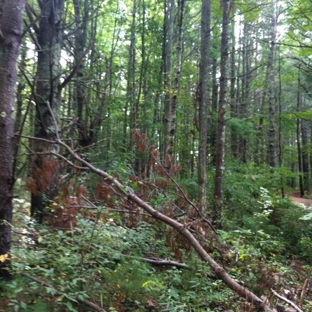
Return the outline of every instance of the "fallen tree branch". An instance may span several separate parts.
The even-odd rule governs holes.
[[[181,223],[156,210],[149,204],[138,197],[129,187],[124,185],[115,178],[106,172],[95,167],[75,153],[69,146],[58,138],[55,141],[43,140],[52,144],[58,144],[66,149],[72,157],[80,162],[87,167],[93,172],[106,179],[112,184],[116,186],[124,196],[126,196],[128,200],[136,204],[155,219],[159,220],[173,228],[186,238],[203,261],[207,262],[214,272],[217,278],[221,279],[225,284],[237,294],[253,304],[258,311],[272,312],[276,312],[276,310],[271,308],[268,303],[264,302],[256,295],[245,287],[241,285],[230,276],[223,267],[216,262],[207,252],[191,232]]]
[[[155,259],[148,258],[142,257],[144,258],[132,256],[123,254],[120,254],[124,257],[131,258],[143,261],[156,265],[164,265],[175,266],[180,268],[191,269],[187,264],[171,260]]]
[[[272,292],[275,296],[284,301],[293,307],[296,311],[301,312],[303,312],[303,310],[302,310],[294,303],[288,299],[280,295],[275,291],[272,288],[271,290]]]
[[[77,301],[84,304],[88,306],[96,311],[103,312],[108,312],[96,304],[92,302],[85,299],[80,299],[79,297],[75,297],[70,295],[66,295],[66,297],[75,301]],[[63,293],[57,290],[54,286],[43,281],[37,278],[32,276],[27,273],[22,272],[21,274],[26,277],[32,280],[45,287],[52,288],[56,295],[62,296],[63,294]]]
[[[130,187],[124,185],[111,175],[104,171],[95,167],[75,153],[70,146],[69,146],[60,139],[57,122],[49,103],[46,104],[54,121],[56,132],[56,140],[52,143],[58,144],[67,150],[72,157],[88,168],[93,172],[106,179],[113,185],[117,187],[123,195],[127,197],[128,200],[133,202],[150,215],[156,219],[159,220],[173,228],[179,233],[185,237],[203,261],[207,262],[218,278],[219,278],[231,289],[237,294],[253,304],[258,311],[272,312],[276,312],[276,310],[271,308],[267,302],[263,301],[256,295],[245,287],[241,285],[227,273],[223,266],[220,265],[212,258],[195,237],[188,229],[185,225],[160,212],[156,210],[149,204],[137,196]]]

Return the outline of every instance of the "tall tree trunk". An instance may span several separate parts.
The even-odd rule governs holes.
[[[241,101],[239,109],[239,118],[244,121],[247,117],[247,112],[249,100],[250,69],[251,52],[250,41],[250,32],[249,28],[250,28],[248,21],[244,21],[243,29],[242,44],[242,71],[241,94]],[[239,151],[240,159],[243,163],[247,163],[247,141],[245,137],[241,137],[239,140]]]
[[[12,210],[13,186],[14,183],[12,174],[13,158],[14,130],[14,122],[12,114],[14,110],[15,92],[15,86],[17,78],[16,65],[21,39],[21,35],[22,17],[25,3],[24,0],[13,0],[11,1],[0,1],[0,8],[1,13],[0,18],[0,29],[1,33],[0,40],[0,130],[0,155],[1,159],[0,166],[0,255],[2,258],[0,262],[0,279],[7,279],[11,277],[9,269],[10,265],[11,233]]]
[[[216,162],[215,185],[212,218],[213,221],[216,226],[221,226],[221,216],[223,201],[222,191],[224,166],[225,140],[225,128],[226,124],[225,120],[226,106],[227,78],[228,43],[229,13],[230,13],[231,3],[229,0],[222,0],[223,14],[222,23],[221,46],[220,74],[220,94],[219,98],[218,121],[217,139]]]
[[[137,134],[141,136],[143,134],[138,121],[139,117],[139,105],[138,90],[136,72],[137,65],[136,50],[136,43],[137,39],[136,32],[136,17],[138,13],[137,10],[137,0],[134,0],[133,3],[132,13],[131,36],[130,42],[129,61],[128,66],[127,97],[131,111],[130,138],[131,146],[133,149],[133,153],[136,154],[133,165],[134,172],[138,175],[142,172],[142,162],[141,155],[139,155],[137,147],[138,143],[138,139],[135,140],[133,139]]]
[[[281,62],[280,47],[279,50],[279,58],[278,62],[279,66],[278,67],[278,82],[279,80],[278,89],[278,106],[279,110],[278,135],[278,159],[279,167],[282,168],[283,164],[283,144],[282,139],[283,141],[282,130],[282,89],[281,68]],[[281,175],[281,180],[280,178],[281,184],[281,194],[284,199],[285,196],[285,187],[284,189],[285,182],[285,178],[282,172]]]
[[[210,0],[202,0],[201,25],[201,52],[200,57],[199,80],[199,135],[198,158],[198,173],[199,195],[199,204],[202,210],[207,209],[207,141],[208,123],[209,93],[208,89],[209,73],[210,68],[209,67],[210,39],[210,20],[211,16],[210,5]]]
[[[277,8],[276,0],[271,0],[272,15],[271,20],[271,39],[270,37],[271,42],[269,58],[268,63],[268,82],[269,80],[268,89],[269,111],[269,120],[268,143],[268,163],[272,168],[276,167],[277,158],[276,147],[276,132],[275,127],[276,119],[275,121],[276,101],[276,91],[275,80],[276,72],[275,68],[276,60],[276,47],[277,25]]]
[[[82,146],[87,146],[92,143],[92,138],[88,131],[88,116],[84,117],[84,110],[89,111],[89,105],[86,99],[85,91],[84,70],[84,62],[80,59],[84,57],[84,51],[86,47],[88,15],[89,11],[88,6],[88,1],[86,0],[82,3],[82,0],[73,0],[74,10],[75,14],[74,18],[75,18],[76,29],[74,37],[75,41],[74,51],[75,55],[75,59],[74,66],[77,66],[76,71],[76,75],[74,83],[74,107],[77,111],[79,136],[79,144]]]
[[[301,128],[302,148],[302,167],[303,183],[303,187],[305,192],[308,192],[309,190],[309,165],[308,148],[309,150],[308,141],[308,136],[307,121],[302,119],[301,122]]]
[[[209,124],[208,133],[208,147],[207,151],[209,151],[209,163],[211,166],[215,166],[216,160],[216,153],[217,131],[217,122],[214,118],[217,116],[218,104],[219,88],[218,69],[219,71],[218,64],[218,59],[215,57],[210,57],[211,69],[212,73],[211,74],[212,87],[211,85],[212,92],[211,97],[211,107],[212,108],[208,107],[208,126]],[[219,48],[215,45],[211,50],[216,50]],[[210,84],[208,88],[210,88]]]
[[[175,76],[174,78],[172,92],[169,114],[168,117],[169,121],[168,126],[168,139],[166,149],[166,156],[169,155],[173,162],[174,158],[173,153],[175,136],[176,130],[176,109],[179,90],[180,77],[182,69],[182,59],[183,37],[183,28],[182,30],[184,15],[184,8],[185,0],[178,0],[178,5],[177,28],[177,36],[176,59]]]
[[[231,52],[231,56],[230,54],[231,59],[230,72],[231,70],[230,91],[230,112],[231,118],[236,118],[238,117],[237,110],[237,103],[235,95],[236,94],[235,90],[236,80],[236,67],[235,60],[236,62],[235,54],[236,56],[235,35],[235,22],[233,18],[232,23],[232,31]],[[236,132],[232,130],[231,133],[231,137],[230,141],[231,147],[231,152],[234,158],[238,158],[238,141],[237,134]]]
[[[164,85],[164,91],[165,95],[164,104],[163,137],[162,159],[164,164],[167,153],[167,149],[169,138],[169,128],[171,109],[171,102],[172,82],[171,83],[172,60],[173,32],[174,28],[174,18],[175,0],[165,0],[164,11],[164,24],[163,47],[163,63]]]
[[[302,174],[303,173],[302,166],[302,154],[301,145],[300,126],[300,120],[301,119],[297,118],[297,125],[296,134],[297,148],[298,162],[299,180],[300,196],[303,197],[304,195],[303,177]],[[300,112],[301,108],[301,97],[300,88],[301,84],[300,71],[300,67],[299,65],[298,74],[298,81],[297,100],[297,112]]]
[[[35,28],[37,36],[38,47],[38,55],[36,81],[36,115],[35,136],[42,139],[53,141],[58,135],[54,119],[58,120],[60,97],[60,88],[59,84],[60,70],[60,60],[62,37],[62,18],[64,7],[64,0],[44,0],[40,2],[40,11],[39,26]],[[46,209],[58,194],[58,180],[59,170],[58,161],[49,154],[52,151],[58,151],[58,146],[44,141],[39,140],[34,143],[34,161],[32,171],[32,181],[29,183],[32,194],[31,201],[31,215],[35,217],[41,223],[46,212]]]

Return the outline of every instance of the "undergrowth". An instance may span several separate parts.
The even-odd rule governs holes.
[[[27,199],[16,200],[13,233],[12,266],[14,280],[0,283],[1,292],[0,311],[73,311],[93,311],[85,302],[92,302],[110,312],[168,311],[172,312],[207,311],[253,311],[251,306],[238,297],[214,275],[206,263],[202,262],[178,233],[131,207],[126,207],[126,201],[108,193],[109,188],[104,185],[98,194],[107,200],[98,199],[97,206],[92,207],[93,213],[81,213],[76,218],[76,227],[63,229],[37,224],[28,216],[29,204]],[[308,291],[301,293],[306,279],[310,282],[312,258],[312,234],[309,218],[301,218],[308,214],[301,208],[293,205],[287,198],[283,198],[267,183],[268,173],[254,171],[249,175],[247,168],[236,168],[235,172],[228,169],[225,179],[224,207],[222,219],[222,229],[218,230],[219,243],[226,247],[226,254],[219,251],[216,241],[207,242],[207,238],[197,234],[198,239],[209,247],[209,252],[236,280],[258,295],[265,296],[276,306],[283,304],[272,293],[272,289],[298,303],[302,294],[302,309],[309,312],[312,308],[312,296]],[[158,209],[175,218],[183,218],[191,210],[186,201],[179,201],[166,179],[165,190],[156,188],[155,184],[132,178],[127,183]],[[188,265],[188,269],[177,266],[152,264],[147,261],[157,259],[177,261]],[[195,191],[194,182],[183,181],[186,192],[190,198]],[[125,207],[134,213],[124,214]]]

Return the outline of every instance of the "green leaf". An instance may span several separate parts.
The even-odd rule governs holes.
[[[75,309],[70,301],[69,300],[66,304],[66,305],[69,310],[69,311],[76,312],[78,311]]]
[[[304,216],[303,216],[300,218],[298,219],[301,220],[307,221],[312,220],[312,212],[308,214]]]
[[[52,295],[52,297],[55,293],[56,292],[55,289],[48,287],[47,286],[46,291],[47,293]]]

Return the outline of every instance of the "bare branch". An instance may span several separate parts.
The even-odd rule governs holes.
[[[297,311],[299,312],[303,312],[303,310],[302,310],[294,303],[288,299],[280,295],[275,291],[272,288],[271,290],[272,292],[275,296],[289,304]]]
[[[66,77],[61,85],[59,85],[58,89],[60,90],[64,89],[65,86],[71,81],[75,74],[76,74],[77,70],[82,62],[83,62],[85,57],[90,50],[93,46],[94,45],[94,41],[91,41],[89,45],[78,60],[75,64],[74,67],[69,75]]]
[[[184,236],[203,261],[207,262],[214,272],[217,278],[221,279],[225,284],[237,294],[253,304],[256,307],[257,311],[274,312],[277,310],[271,308],[268,303],[264,302],[256,295],[245,287],[241,285],[228,274],[222,265],[219,264],[212,258],[195,237],[183,224],[156,210],[149,204],[137,196],[129,187],[124,185],[111,175],[104,171],[95,167],[75,153],[67,144],[60,140],[59,135],[57,137],[56,143],[66,149],[72,157],[87,167],[93,172],[106,179],[131,201],[137,205],[154,218],[161,221],[174,229],[179,233]],[[51,114],[55,123],[55,128],[58,129],[55,117],[49,105],[48,106]]]
[[[178,261],[169,260],[157,259],[147,258],[143,257],[143,258],[127,255],[122,254],[120,255],[124,257],[131,258],[140,260],[156,265],[164,265],[175,266],[180,268],[191,269],[191,267],[184,263],[176,262]]]

